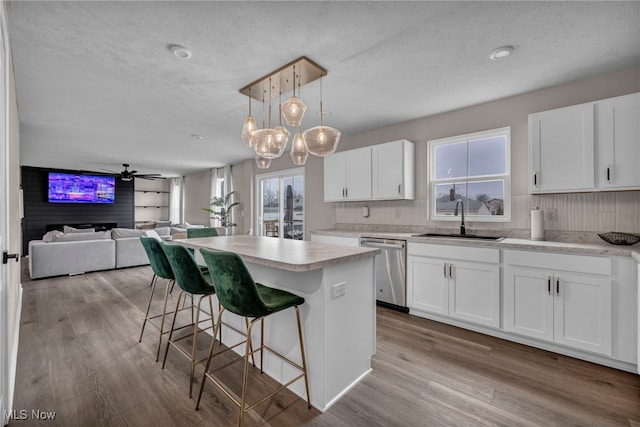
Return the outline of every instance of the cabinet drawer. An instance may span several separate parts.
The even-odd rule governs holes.
[[[408,255],[414,255],[448,259],[448,260],[457,259],[466,261],[490,263],[500,263],[500,253],[499,249],[449,245],[416,243],[414,242],[408,242]]]
[[[506,250],[504,253],[504,261],[506,265],[510,265],[551,270],[570,271],[578,273],[603,275],[610,276],[612,273],[612,261],[610,257],[587,256],[583,255],[534,252],[530,251]]]

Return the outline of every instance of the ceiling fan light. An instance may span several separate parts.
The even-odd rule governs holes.
[[[307,149],[306,142],[303,135],[298,131],[294,137],[294,138],[290,152],[290,156],[292,161],[295,165],[301,166],[305,164],[308,158],[309,153]]]
[[[271,163],[271,159],[269,159],[263,158],[257,155],[256,155],[255,159],[256,165],[258,169],[267,169],[270,167]]]
[[[254,142],[253,147],[257,155],[263,158],[269,159],[273,159],[281,156],[285,148],[276,142],[274,130],[269,128],[256,130],[253,134]]]
[[[294,96],[292,96],[286,100],[282,105],[282,115],[286,122],[289,126],[296,127],[300,126],[305,112],[307,108],[306,104],[300,99]]]
[[[255,142],[253,138],[253,133],[257,128],[257,126],[254,118],[250,115],[245,118],[244,123],[242,128],[241,137],[244,144],[250,147],[254,146]]]
[[[334,128],[321,125],[309,129],[304,132],[303,135],[309,153],[319,157],[325,157],[335,152],[338,146],[341,136],[341,132]]]

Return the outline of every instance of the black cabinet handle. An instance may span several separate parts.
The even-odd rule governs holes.
[[[452,278],[452,264],[449,264],[449,278]]]
[[[556,294],[559,295],[559,278],[556,278]]]
[[[608,167],[607,170],[607,181],[610,181],[610,167]]]
[[[548,294],[551,295],[551,278],[549,275],[548,280]]]
[[[443,275],[446,279],[447,277],[447,270],[446,272],[447,267],[447,263],[444,263],[443,268]]]
[[[534,172],[534,176],[533,178],[534,182],[534,186],[537,186],[537,173]]]

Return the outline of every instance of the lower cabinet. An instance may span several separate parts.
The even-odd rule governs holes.
[[[500,327],[500,280],[499,251],[494,249],[475,248],[439,245],[417,244],[410,242],[408,246],[407,275],[408,291],[408,305],[413,315],[421,312],[432,313],[452,318],[496,328]]]
[[[504,327],[506,331],[579,349],[610,356],[612,355],[612,287],[610,259],[584,256],[505,251],[504,286]],[[549,265],[554,257],[553,268],[545,267]]]

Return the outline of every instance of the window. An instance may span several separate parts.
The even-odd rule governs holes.
[[[510,127],[448,138],[429,142],[430,172],[430,220],[459,220],[453,216],[459,199],[464,206],[464,214],[472,221],[510,221]]]
[[[258,235],[290,239],[303,240],[304,236],[304,169],[295,169],[293,170],[260,175],[256,177],[258,192]]]

